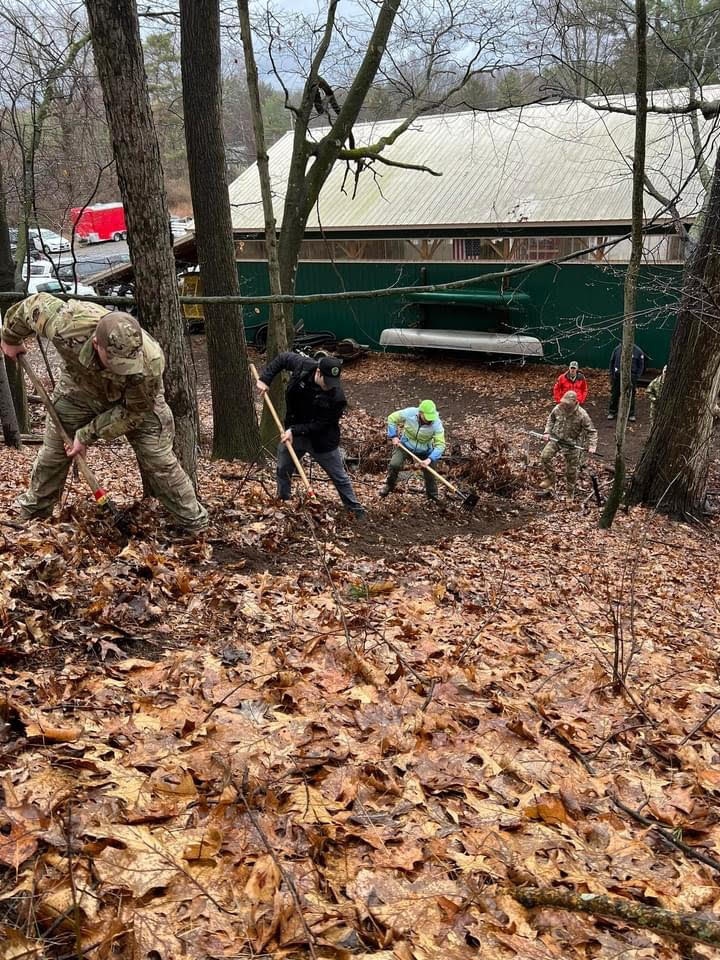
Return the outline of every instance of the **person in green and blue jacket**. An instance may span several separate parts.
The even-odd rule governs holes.
[[[423,467],[434,466],[441,457],[445,448],[444,429],[434,402],[430,400],[424,400],[416,407],[409,407],[391,413],[387,419],[387,436],[392,442],[395,448],[389,463],[387,478],[379,493],[380,497],[385,497],[395,489],[399,475],[407,460],[412,460],[407,451],[411,452],[421,459]],[[438,501],[438,489],[435,477],[428,470],[422,469],[427,499],[434,501]]]

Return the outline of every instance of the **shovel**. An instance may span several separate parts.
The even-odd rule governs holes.
[[[462,500],[463,508],[468,511],[472,511],[479,501],[479,495],[474,492],[464,493],[432,468],[424,465],[422,460],[406,447],[401,444],[401,449],[406,453],[417,463],[443,484]]]
[[[77,453],[73,458],[81,475],[91,489],[95,500],[98,505],[106,508],[110,513],[116,526],[120,525],[123,520],[122,513],[112,501],[105,489],[101,487],[84,457]],[[24,355],[19,355],[17,359],[20,366],[30,380],[41,399],[49,415],[59,432],[64,444],[71,446],[73,442],[66,430],[45,388],[26,359]]]
[[[305,471],[295,451],[291,440],[286,440],[285,444],[296,469],[306,489],[308,498],[315,495]],[[267,392],[262,392],[263,399],[271,414],[281,435],[285,429],[281,422],[276,410]],[[259,375],[254,364],[250,363],[250,371],[256,382],[259,378]]]

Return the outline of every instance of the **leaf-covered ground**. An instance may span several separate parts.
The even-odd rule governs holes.
[[[668,958],[713,956],[709,947],[687,947],[616,921],[520,907],[511,892],[523,884],[614,896],[720,919],[720,720],[717,523],[691,529],[639,509],[619,515],[611,532],[600,532],[588,485],[573,501],[536,499],[536,447],[521,430],[542,428],[555,369],[500,368],[377,357],[347,369],[347,390],[354,405],[343,428],[347,453],[358,462],[357,488],[371,515],[364,526],[347,519],[327,485],[311,508],[274,502],[272,470],[203,460],[200,485],[214,522],[207,536],[195,541],[172,538],[153,502],[131,506],[134,534],[122,537],[99,518],[78,480],[70,482],[61,514],[50,523],[0,527],[0,957],[160,960],[245,957],[520,958]],[[446,420],[455,460],[448,467],[463,486],[485,484],[472,515],[451,499],[429,508],[412,476],[403,495],[380,501],[376,494],[387,455],[379,418],[394,407],[420,401],[430,389]],[[140,493],[130,452],[123,444],[92,451],[92,464],[124,507]],[[4,453],[0,503],[7,509],[26,478],[36,448]],[[591,411],[610,454],[604,376],[590,371]],[[635,454],[644,435],[642,400],[630,443]],[[612,684],[614,659],[625,684]]]

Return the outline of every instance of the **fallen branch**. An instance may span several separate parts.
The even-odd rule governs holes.
[[[511,895],[526,908],[551,907],[621,920],[635,926],[675,938],[720,946],[720,921],[696,914],[679,914],[660,908],[620,898],[588,893],[579,894],[557,889],[532,887],[518,887],[510,890]]]
[[[680,850],[689,857],[703,863],[720,873],[720,862],[678,839],[673,836],[672,832],[665,829],[655,821],[643,815],[622,803],[615,795],[609,794],[612,803],[622,811],[630,816],[638,822],[647,827],[654,829],[666,843]]]

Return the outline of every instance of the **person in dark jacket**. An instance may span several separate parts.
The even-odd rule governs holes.
[[[286,392],[285,431],[281,434],[277,462],[277,495],[282,500],[289,500],[291,495],[291,479],[295,469],[287,446],[291,443],[299,459],[307,453],[321,466],[333,483],[345,507],[361,520],[367,514],[357,498],[344,466],[339,448],[340,436],[339,421],[348,405],[340,381],[342,360],[332,357],[324,357],[318,362],[291,352],[283,352],[267,365],[257,380],[256,385],[261,394],[267,391],[275,376],[283,371],[289,371],[291,375]]]
[[[610,360],[609,371],[611,383],[610,401],[607,419],[612,421],[617,417],[620,393],[620,369],[622,344],[618,344],[613,353]],[[640,348],[633,344],[632,353],[631,376],[631,396],[629,420],[634,423],[636,419],[635,408],[637,383],[645,368],[645,356]]]

